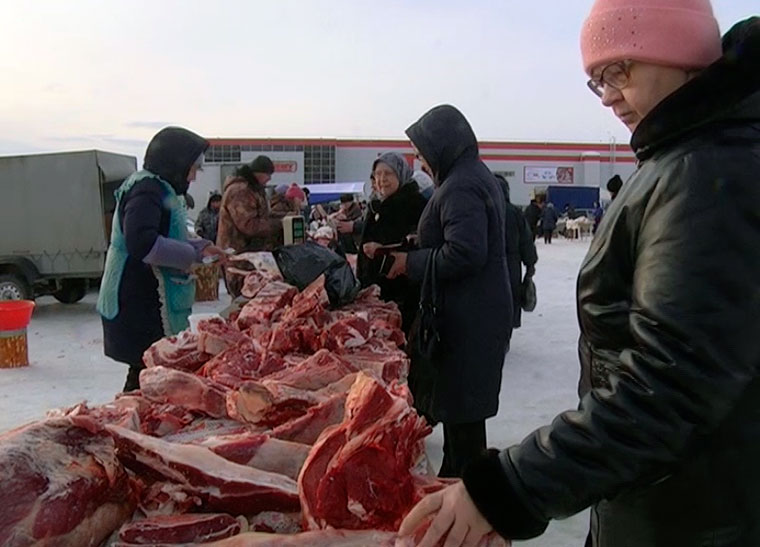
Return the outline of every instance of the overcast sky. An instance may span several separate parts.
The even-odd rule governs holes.
[[[458,106],[470,120],[479,138],[493,140],[628,142],[627,131],[586,88],[577,37],[592,0],[364,0],[168,1],[0,0],[0,154],[97,148],[142,156],[148,140],[160,128],[169,124],[185,126],[207,137],[354,137],[403,138],[403,130],[429,108],[444,101]],[[760,12],[757,0],[712,0],[723,33],[737,20]]]

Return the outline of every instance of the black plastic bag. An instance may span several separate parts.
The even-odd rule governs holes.
[[[526,275],[521,285],[521,290],[520,301],[522,309],[527,312],[531,312],[535,310],[537,303],[537,293],[536,286],[532,278]]]
[[[353,301],[360,290],[360,285],[346,259],[329,249],[313,242],[309,242],[302,244],[281,247],[272,252],[285,281],[301,290],[305,288],[321,275],[325,273],[325,287],[331,306],[340,307]]]

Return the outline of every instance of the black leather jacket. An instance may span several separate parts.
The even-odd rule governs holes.
[[[505,538],[528,538],[542,533],[550,519],[567,517],[591,505],[593,547],[709,547],[760,546],[760,70],[760,25],[757,20],[740,27],[724,57],[660,103],[639,125],[631,141],[640,163],[603,219],[581,268],[576,289],[580,324],[581,400],[578,409],[561,415],[520,444],[502,452],[492,451],[465,471],[465,484],[479,509]]]

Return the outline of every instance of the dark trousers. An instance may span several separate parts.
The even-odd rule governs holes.
[[[444,431],[443,462],[438,476],[442,478],[461,478],[465,465],[472,459],[482,454],[486,449],[486,438],[485,419],[476,422],[460,424],[444,424]]]
[[[551,244],[552,240],[553,230],[545,230],[544,233],[544,239],[545,243],[550,244]]]

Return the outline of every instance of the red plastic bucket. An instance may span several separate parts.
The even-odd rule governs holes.
[[[0,368],[11,368],[27,366],[29,362],[28,357],[28,346],[26,329],[30,321],[35,302],[23,300],[13,300],[11,301],[0,301]]]
[[[28,326],[31,319],[33,309],[35,305],[34,301],[24,300],[8,300],[6,301],[0,301],[0,331],[14,331],[24,329]]]

